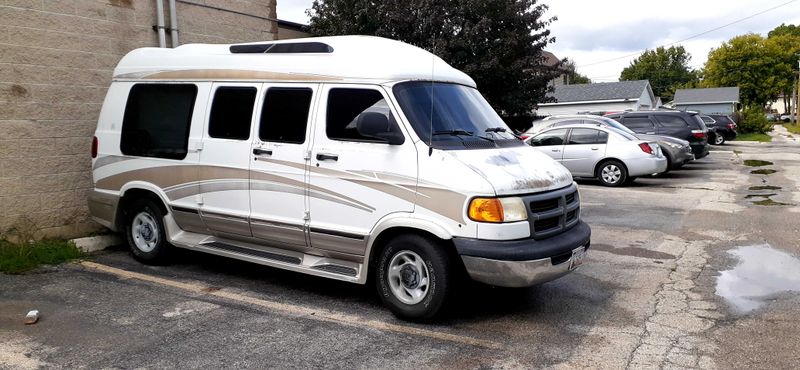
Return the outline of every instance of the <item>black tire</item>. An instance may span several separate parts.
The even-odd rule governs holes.
[[[423,236],[411,234],[397,236],[388,242],[378,255],[375,273],[376,288],[381,299],[394,315],[402,319],[414,321],[425,321],[433,318],[443,311],[454,288],[456,277],[456,272],[452,259],[443,246]],[[403,302],[395,292],[393,285],[402,291],[409,291],[404,288],[410,287],[414,290],[421,289],[424,272],[419,271],[413,263],[406,263],[399,265],[400,269],[395,277],[390,277],[390,265],[398,262],[411,255],[417,255],[427,270],[427,285],[420,301],[415,303]],[[403,299],[420,299],[403,295]]]
[[[134,258],[139,261],[146,264],[155,265],[163,264],[168,262],[174,247],[168,243],[163,222],[163,218],[164,214],[160,207],[152,201],[147,199],[140,199],[134,201],[128,208],[126,213],[125,234],[131,252]]]
[[[723,135],[719,133],[714,137],[712,145],[723,145],[725,142],[726,141],[724,135]]]
[[[598,165],[596,172],[596,177],[602,185],[610,187],[616,187],[621,186],[627,183],[628,179],[628,175],[626,167],[620,162],[616,160],[607,160]],[[618,175],[614,176],[615,181],[611,181],[604,178],[603,174],[607,167],[610,171],[612,167],[616,169],[612,171],[616,174],[618,171]]]

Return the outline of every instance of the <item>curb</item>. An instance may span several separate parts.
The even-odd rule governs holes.
[[[103,235],[87,237],[72,239],[71,241],[81,250],[86,253],[89,253],[103,250],[109,247],[121,244],[122,240],[117,234],[113,234],[111,235]]]

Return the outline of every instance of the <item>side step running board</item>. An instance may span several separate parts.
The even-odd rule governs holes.
[[[356,269],[344,266],[332,264],[327,264],[311,267],[314,269],[342,275],[352,276],[354,277],[358,274]]]
[[[300,258],[291,256],[287,256],[275,253],[247,248],[237,246],[216,241],[213,242],[201,244],[202,246],[209,247],[252,256],[262,258],[298,265],[302,262]]]

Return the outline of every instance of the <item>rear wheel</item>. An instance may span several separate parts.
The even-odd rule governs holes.
[[[602,185],[612,187],[620,186],[626,183],[628,176],[627,170],[621,162],[614,160],[610,160],[602,163],[598,166],[596,176]]]
[[[389,241],[378,257],[376,273],[376,287],[383,303],[398,317],[411,320],[424,320],[432,318],[442,310],[453,288],[454,280],[454,272],[451,259],[442,246],[427,238],[417,235],[410,234],[399,236]]]
[[[150,264],[161,264],[167,261],[171,252],[172,247],[167,241],[163,221],[164,214],[161,210],[153,201],[146,199],[141,199],[133,202],[128,209],[128,214],[125,233],[127,241],[134,258],[143,263]]]
[[[716,145],[720,145],[724,144],[725,140],[724,136],[720,133],[717,133],[714,138],[713,140],[713,144]]]

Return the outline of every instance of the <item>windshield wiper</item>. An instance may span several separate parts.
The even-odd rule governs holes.
[[[484,131],[487,132],[494,132],[492,133],[501,132],[507,132],[507,130],[505,128],[501,127],[494,127],[492,128],[488,128]]]
[[[433,134],[435,136],[441,135],[462,136],[473,136],[473,133],[468,131],[459,129],[454,129],[456,130],[448,130],[434,131]]]

